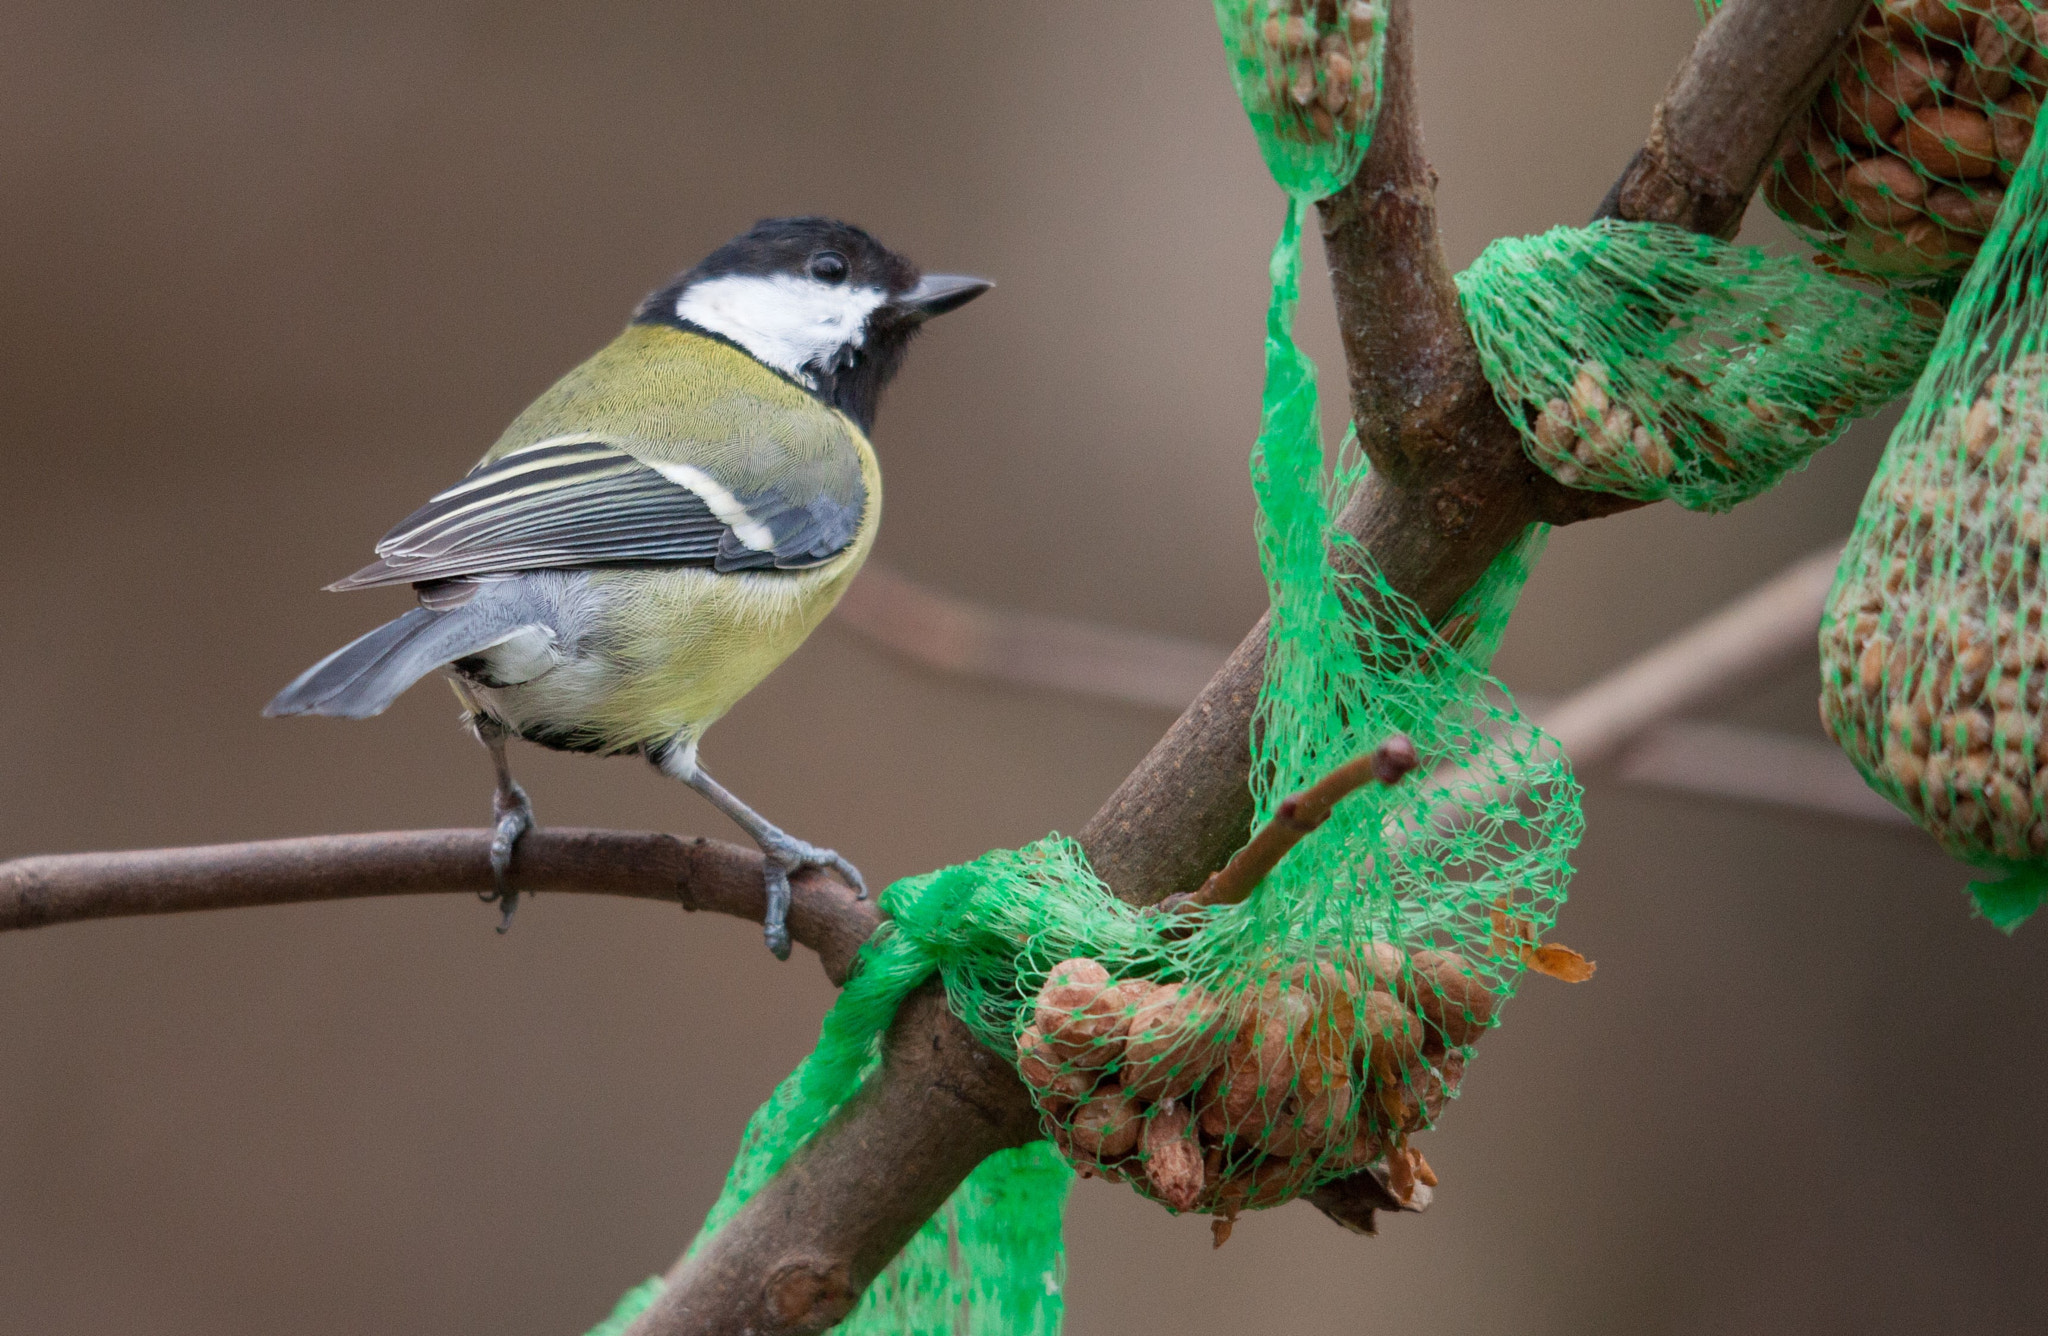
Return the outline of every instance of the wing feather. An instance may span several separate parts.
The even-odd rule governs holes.
[[[588,440],[535,446],[484,464],[393,528],[375,547],[380,560],[330,587],[348,589],[539,569],[631,563],[711,564],[727,528],[698,496],[608,443]]]
[[[719,496],[723,516],[693,488],[600,439],[545,441],[483,464],[398,524],[375,546],[379,560],[329,587],[338,590],[453,579],[537,569],[630,564],[701,564],[721,570],[797,569],[826,561],[853,542],[860,510],[822,497],[799,501],[773,490],[737,499],[744,513],[732,514],[735,497]],[[735,523],[752,535],[765,531],[773,540],[765,551],[740,540]]]

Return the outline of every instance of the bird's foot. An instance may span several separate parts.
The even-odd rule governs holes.
[[[787,960],[791,951],[791,941],[787,925],[787,917],[791,901],[790,877],[805,868],[817,868],[835,873],[855,890],[857,898],[865,899],[867,894],[863,877],[855,866],[835,851],[810,844],[777,832],[778,837],[763,841],[767,906],[764,922],[764,935],[769,949],[778,959]]]
[[[494,890],[480,893],[482,901],[498,904],[501,910],[501,920],[497,930],[501,935],[509,930],[520,893],[510,885],[511,865],[518,842],[535,824],[533,809],[524,789],[515,782],[493,793],[494,825],[490,859]]]

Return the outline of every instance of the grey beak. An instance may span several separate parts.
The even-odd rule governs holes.
[[[925,276],[912,288],[894,298],[894,305],[919,320],[951,312],[995,286],[991,281],[972,276],[936,274]]]

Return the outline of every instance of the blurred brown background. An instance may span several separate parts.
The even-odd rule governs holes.
[[[1255,423],[1264,258],[1281,212],[1228,88],[1206,3],[955,4],[830,0],[282,5],[15,0],[0,23],[0,341],[0,636],[0,855],[478,822],[488,810],[488,767],[433,686],[371,723],[258,719],[261,702],[307,663],[403,605],[402,595],[322,596],[388,524],[461,472],[519,406],[613,332],[645,289],[761,214],[844,214],[931,266],[989,273],[1002,286],[921,344],[878,426],[890,494],[880,556],[931,585],[992,603],[1229,643],[1260,611],[1243,456]],[[1249,1221],[1214,1255],[1205,1230],[1096,1182],[1079,1187],[1071,1215],[1071,1331],[1593,1333],[2036,1331],[2047,1308],[2048,924],[2007,941],[1968,916],[1958,871],[1916,833],[1629,789],[1591,776],[1581,870],[1559,936],[1601,962],[1587,987],[1531,981],[1428,1150],[1446,1183],[1435,1209],[1358,1240],[1299,1204]],[[64,927],[0,940],[0,1332],[574,1334],[682,1247],[711,1201],[745,1116],[807,1047],[830,991],[808,958],[776,965],[747,924],[559,895],[528,904],[503,940],[488,909],[458,897]],[[706,743],[716,773],[798,833],[848,852],[875,883],[1080,823],[1168,723],[1159,713],[943,678],[904,666],[830,623]],[[1425,114],[1455,263],[1495,236],[1581,221],[1630,153],[1695,24],[1684,0],[1439,0],[1419,5]],[[1848,528],[1884,433],[1868,424],[1779,491],[1723,519],[1656,508],[1557,535],[1499,663],[1511,687],[1554,695],[1584,682]],[[731,834],[699,800],[640,765],[517,752],[542,820]],[[1810,666],[1730,704],[1724,717],[1817,735]],[[1311,284],[1306,336],[1334,372],[1328,297]]]

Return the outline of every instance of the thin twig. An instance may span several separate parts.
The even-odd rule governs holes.
[[[144,851],[35,856],[0,864],[0,931],[116,917],[394,895],[489,891],[493,885],[488,856],[491,833],[481,828],[347,835]],[[766,909],[761,855],[723,842],[658,833],[545,827],[529,832],[519,844],[513,873],[521,889],[672,901],[687,910],[701,910],[759,921]],[[842,983],[858,948],[880,920],[877,910],[837,880],[815,869],[793,877],[789,923],[793,939],[815,950],[833,981]]]
[[[1679,717],[1759,676],[1811,657],[1833,548],[1803,561],[1562,701],[1524,694],[1518,698],[1524,712],[1550,730],[1580,773],[1600,768],[1628,783],[1893,825],[1910,825],[1904,814],[1868,787],[1836,746],[1819,737]],[[1185,708],[1231,652],[1229,648],[1092,623],[1019,613],[934,590],[870,562],[836,612],[858,635],[927,669],[1138,704]]]
[[[1812,648],[1840,549],[1832,546],[1800,560],[1760,586],[1541,713],[1537,720],[1576,765],[1594,765],[1610,758],[1655,723],[1695,707]]]
[[[1368,753],[1338,767],[1309,788],[1282,800],[1269,819],[1231,859],[1192,893],[1167,897],[1159,907],[1164,912],[1189,913],[1210,907],[1242,903],[1257,889],[1290,849],[1326,822],[1337,802],[1368,783],[1395,784],[1420,764],[1415,748],[1406,736],[1395,736]]]

